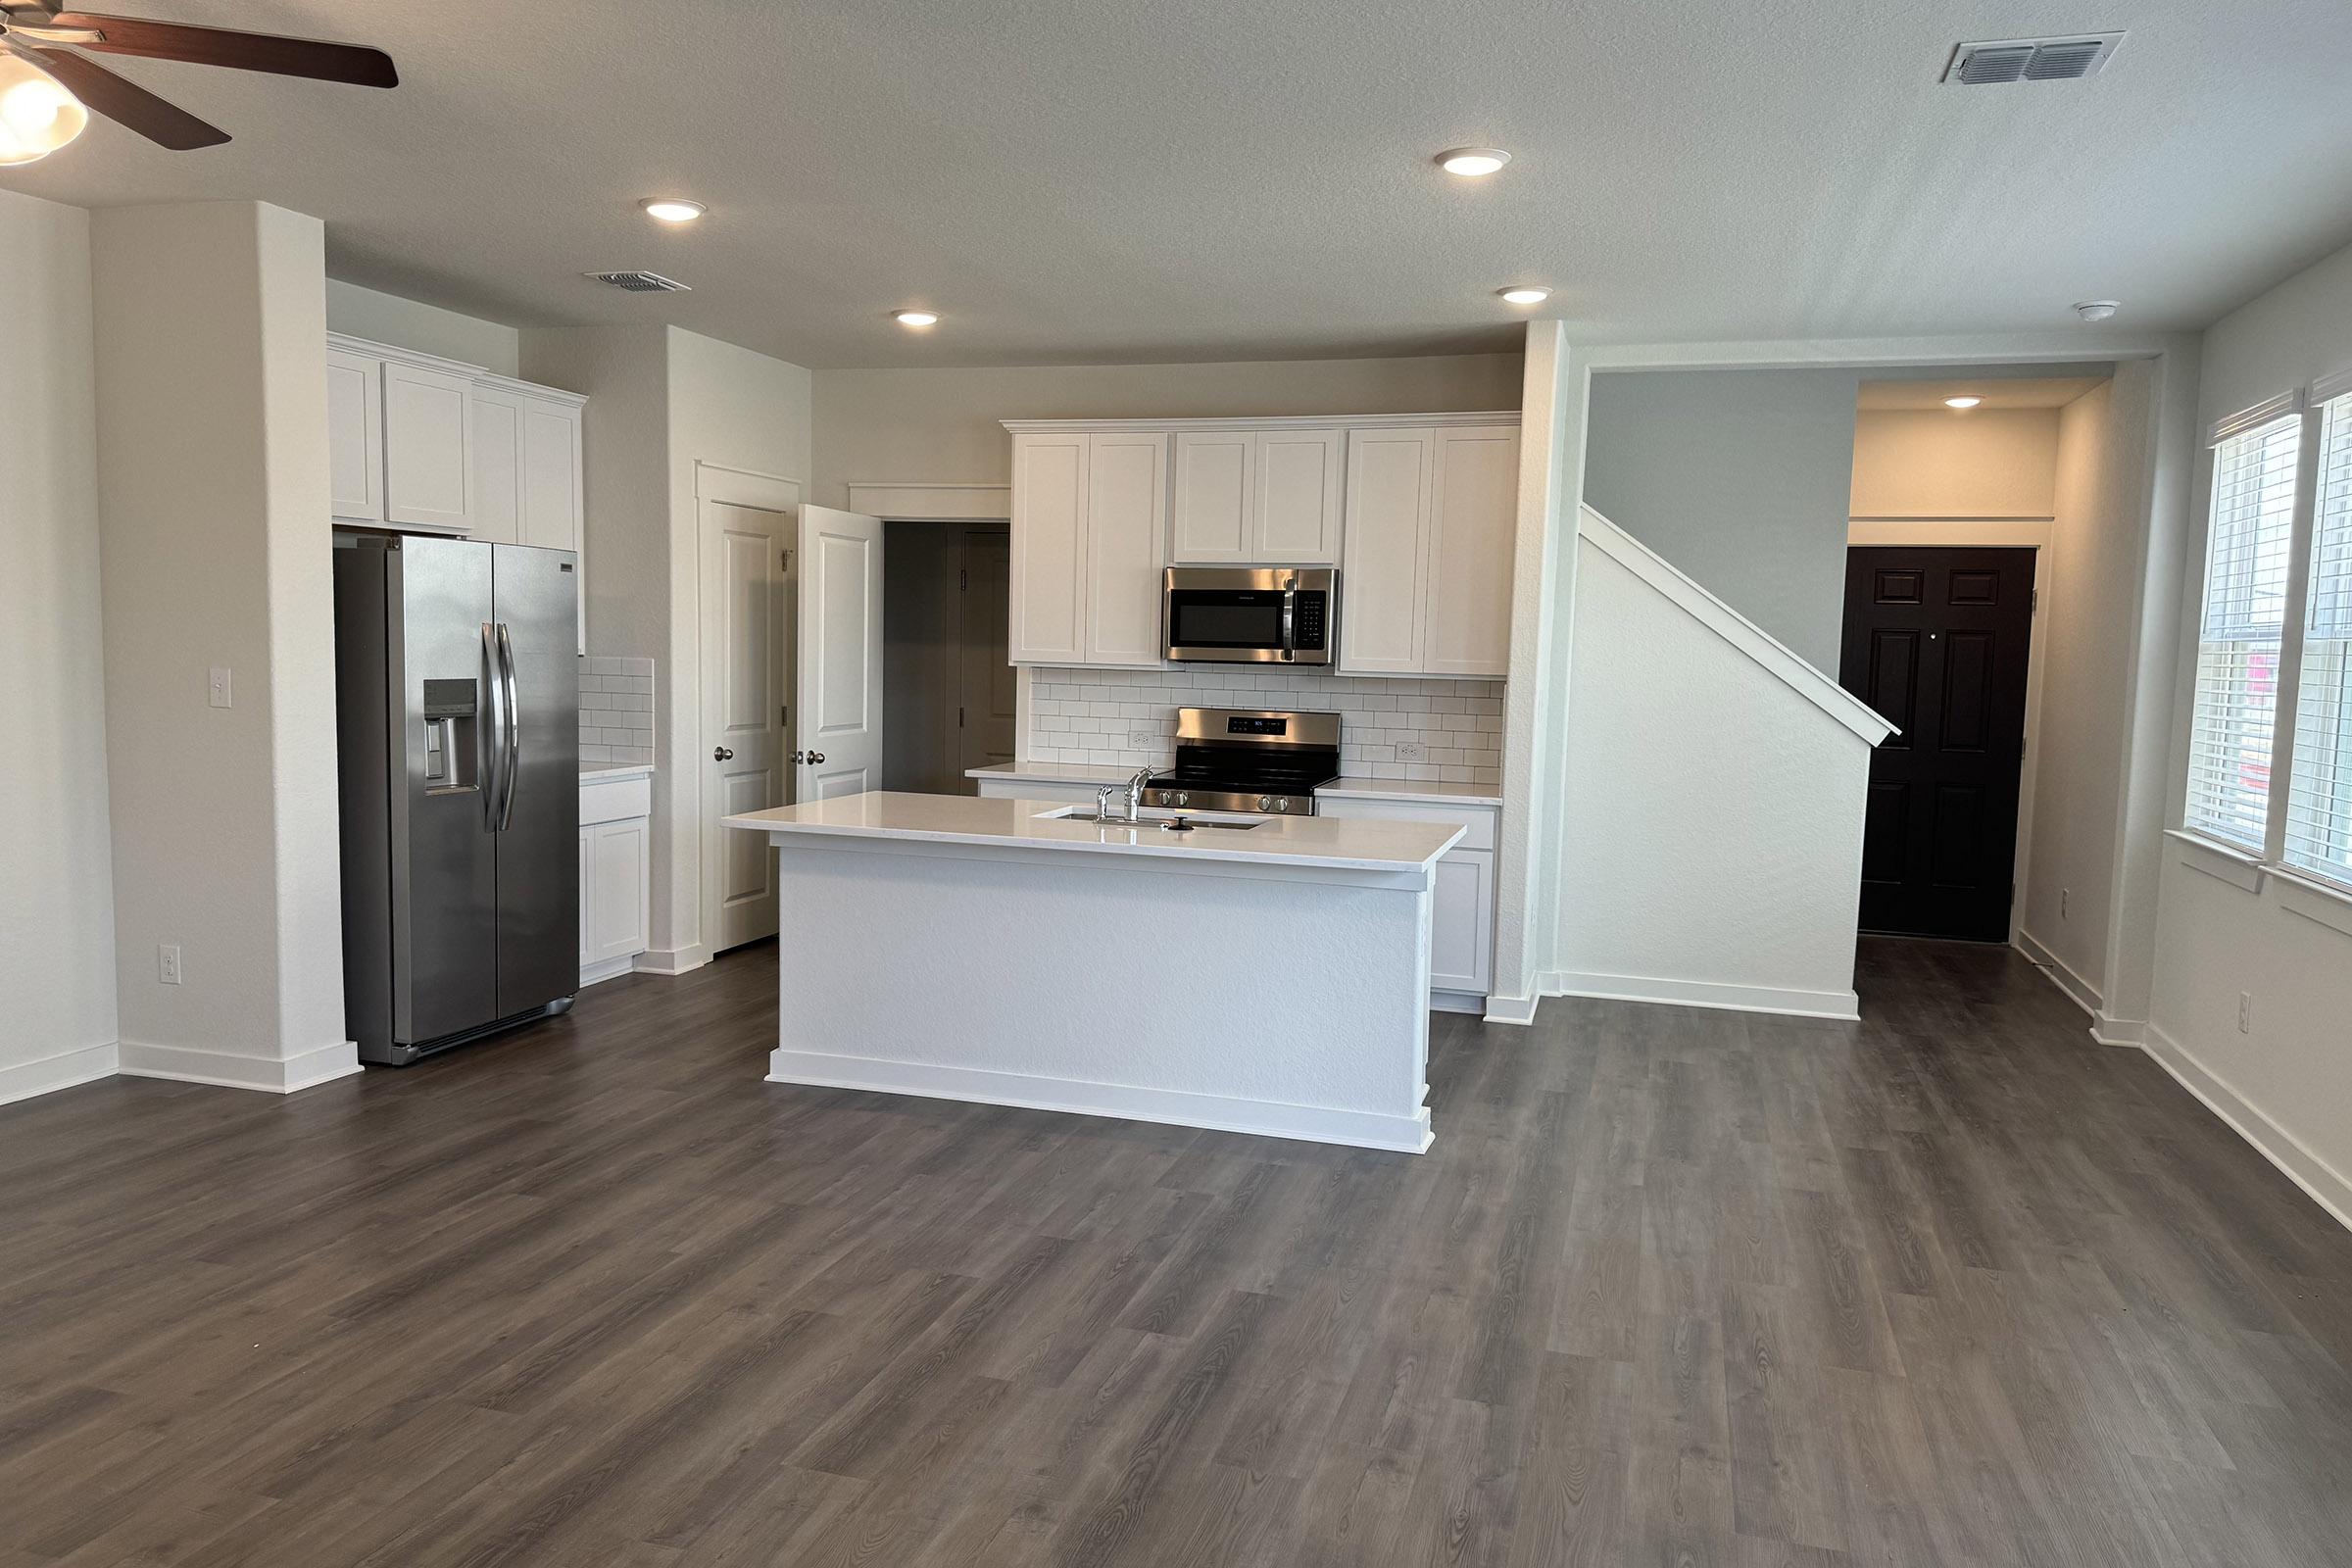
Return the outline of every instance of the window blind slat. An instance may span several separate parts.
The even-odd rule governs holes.
[[[2184,819],[2188,827],[2260,852],[2267,836],[2278,667],[2291,548],[2301,419],[2290,416],[2231,436],[2217,445]]]

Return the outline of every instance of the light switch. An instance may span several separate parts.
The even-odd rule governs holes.
[[[223,710],[231,708],[231,672],[227,666],[216,666],[210,669],[209,686],[209,703],[211,707]]]

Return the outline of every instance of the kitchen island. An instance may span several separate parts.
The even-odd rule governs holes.
[[[728,829],[767,834],[778,859],[780,1026],[768,1079],[1123,1117],[1417,1152],[1432,1140],[1425,1083],[1433,868],[1463,831],[1458,825],[1313,817],[1217,818],[1195,812],[1191,831],[1171,831],[1158,811],[1139,825],[1096,823],[1070,803],[874,792],[727,817]]]

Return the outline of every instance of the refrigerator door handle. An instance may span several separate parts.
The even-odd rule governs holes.
[[[500,802],[505,785],[508,716],[506,707],[506,687],[500,675],[498,628],[492,621],[480,624],[482,695],[475,730],[477,741],[477,769],[485,816],[484,831],[500,831]]]
[[[496,640],[501,683],[505,755],[502,764],[496,830],[504,833],[511,824],[513,808],[519,770],[521,714],[519,709],[517,674],[509,627],[502,622],[496,624]]]

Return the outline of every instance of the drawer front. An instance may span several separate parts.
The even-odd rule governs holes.
[[[650,816],[651,779],[644,777],[585,782],[580,785],[579,821],[582,827],[604,822]]]
[[[1495,846],[1498,808],[1397,800],[1335,799],[1319,794],[1316,799],[1317,814],[1343,819],[1411,821],[1460,825],[1466,828],[1465,836],[1448,853],[1477,850],[1492,851]]]

